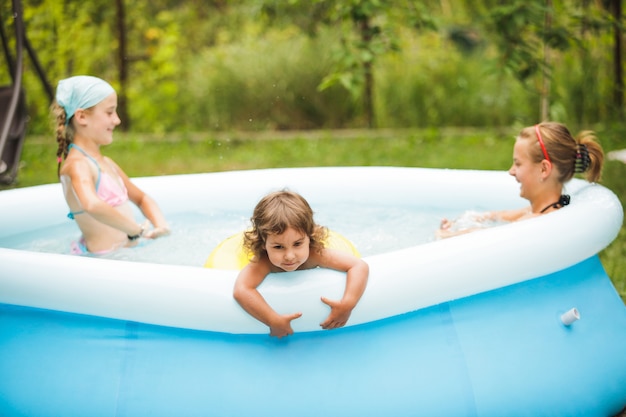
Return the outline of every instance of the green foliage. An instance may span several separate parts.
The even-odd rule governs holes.
[[[386,57],[379,65],[386,69],[377,73],[378,93],[377,97],[379,126],[402,127],[409,125],[426,126],[507,126],[519,120],[530,121],[534,115],[534,109],[529,107],[524,101],[526,94],[522,86],[507,77],[494,66],[485,65],[493,56],[492,52],[484,49],[471,54],[455,51],[452,44],[444,38],[435,34],[421,36],[419,42],[408,36],[404,38],[403,49],[411,52]]]
[[[563,26],[546,25],[546,15],[554,15],[553,10],[547,8],[543,0],[528,1],[524,0],[517,0],[498,5],[492,9],[488,18],[491,23],[488,25],[499,49],[502,53],[502,61],[504,66],[513,73],[516,78],[523,82],[539,72],[546,72],[543,61],[543,46],[546,45],[554,49],[563,50],[568,48],[570,41],[574,36]]]
[[[455,8],[444,8],[448,2],[369,0],[336,1],[220,0],[201,2],[162,0],[138,0],[127,6],[129,80],[125,92],[130,120],[123,121],[134,131],[155,133],[236,130],[346,128],[367,126],[366,104],[361,100],[367,73],[372,76],[372,95],[377,127],[478,126],[510,126],[518,123],[527,124],[537,121],[541,74],[548,69],[541,58],[543,41],[552,46],[551,67],[550,118],[569,123],[591,124],[621,119],[612,102],[612,27],[616,24],[598,2],[570,2],[554,0],[550,30],[544,26],[545,2],[540,0],[503,2],[488,0],[455,3]],[[103,77],[118,88],[118,45],[115,6],[98,0],[76,2],[41,0],[25,4],[25,19],[29,37],[51,82],[83,72]],[[50,133],[47,97],[27,58],[24,80],[30,117],[29,134]],[[10,26],[5,3],[2,15],[6,25]]]
[[[321,91],[335,85],[340,85],[349,92],[354,99],[362,97],[366,81],[366,74],[369,70],[370,65],[389,52],[396,52],[400,50],[397,32],[403,27],[427,27],[431,29],[436,28],[433,20],[425,8],[411,1],[355,0],[347,1],[317,0],[317,3],[325,3],[328,11],[328,18],[331,25],[335,24],[345,27],[339,32],[340,40],[335,46],[334,57],[334,66],[331,73],[324,77],[320,85]]]
[[[188,74],[189,89],[183,93],[194,103],[187,109],[190,119],[197,121],[193,130],[228,130],[234,128],[249,130],[276,129],[306,129],[339,126],[346,124],[353,111],[353,105],[343,92],[332,89],[319,94],[317,86],[329,67],[329,58],[319,46],[332,39],[333,33],[325,31],[319,33],[315,39],[297,35],[296,27],[288,27],[268,31],[260,38],[258,25],[249,24],[241,28],[240,43],[219,45],[193,58],[192,66],[198,70]]]
[[[142,131],[162,132],[176,130],[182,126],[177,118],[163,117],[164,114],[174,115],[180,113],[181,105],[185,105],[185,97],[180,94],[181,85],[179,81],[184,72],[179,63],[187,58],[185,53],[181,53],[179,42],[183,36],[181,22],[169,11],[158,12],[154,24],[144,28],[145,48],[148,59],[138,60],[132,66],[133,72],[151,75],[136,79],[131,85],[127,93],[128,100],[131,104],[128,110],[133,123],[133,128]],[[160,99],[157,106],[154,101],[144,99],[147,92]]]

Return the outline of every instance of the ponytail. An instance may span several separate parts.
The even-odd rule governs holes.
[[[576,158],[575,167],[577,173],[584,173],[585,179],[590,182],[598,182],[601,178],[601,173],[604,160],[604,153],[602,148],[598,142],[595,134],[591,131],[583,131],[578,135],[576,140],[578,145],[578,149]]]
[[[592,131],[582,131],[575,139],[564,124],[554,122],[543,122],[538,125],[541,129],[540,134],[545,146],[546,152],[542,153],[538,136],[533,127],[528,127],[522,130],[519,137],[533,140],[537,143],[532,149],[533,160],[538,162],[545,158],[550,160],[553,165],[557,167],[559,176],[559,182],[564,183],[568,181],[576,174],[584,174],[585,179],[590,182],[596,182],[600,180],[604,157],[602,148]],[[548,154],[549,158],[544,155]]]

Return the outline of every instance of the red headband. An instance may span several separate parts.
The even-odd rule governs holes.
[[[535,129],[538,140],[539,143],[542,149],[545,159],[549,162],[551,162],[546,148],[541,136],[541,135],[538,123],[536,126],[535,124]]]

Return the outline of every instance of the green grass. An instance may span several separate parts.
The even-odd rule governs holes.
[[[496,170],[506,170],[510,167],[514,131],[459,129],[432,129],[426,130],[333,131],[299,132],[287,132],[180,134],[162,136],[118,133],[113,144],[103,149],[104,153],[114,159],[131,177],[284,167],[331,166],[396,166]],[[53,138],[27,138],[23,152],[17,187],[22,187],[56,182],[56,144]],[[626,229],[623,225],[619,235],[600,255],[603,264],[623,300],[626,301]],[[613,161],[606,161],[602,183],[617,194],[624,206],[626,202],[626,185],[623,180],[626,165]],[[607,139],[605,148],[607,152],[621,144],[620,132],[613,132]]]

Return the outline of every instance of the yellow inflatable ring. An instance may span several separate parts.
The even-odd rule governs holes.
[[[243,231],[223,240],[209,255],[204,265],[205,268],[221,269],[240,270],[250,262],[251,256],[243,249]],[[328,236],[324,243],[326,248],[342,251],[360,257],[360,255],[353,243],[339,233],[329,230]]]

